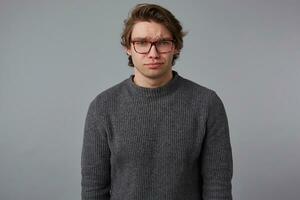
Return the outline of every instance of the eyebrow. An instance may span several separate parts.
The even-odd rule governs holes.
[[[131,39],[133,40],[131,41],[154,41],[167,40],[172,40],[172,38],[168,37],[161,37],[157,38],[154,40],[152,38],[148,37],[136,37]]]

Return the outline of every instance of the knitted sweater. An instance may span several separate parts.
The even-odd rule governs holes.
[[[86,119],[84,133],[81,164],[82,170],[82,189],[81,194],[83,200],[231,200],[232,156],[227,118],[222,101],[215,92],[180,76],[177,72],[173,71],[173,79],[163,86],[158,88],[144,88],[136,85],[133,81],[134,75],[98,95],[90,104]]]

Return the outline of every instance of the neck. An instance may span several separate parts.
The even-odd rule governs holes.
[[[151,77],[140,76],[139,73],[135,73],[133,80],[135,84],[141,87],[148,88],[156,88],[161,87],[168,83],[173,77],[172,70],[165,75],[161,77],[155,77],[151,78]]]

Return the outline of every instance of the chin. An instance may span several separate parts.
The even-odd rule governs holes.
[[[147,78],[151,78],[155,79],[160,78],[167,75],[169,71],[170,70],[162,69],[157,69],[153,70],[147,70],[147,73],[146,71],[145,76],[149,77]]]

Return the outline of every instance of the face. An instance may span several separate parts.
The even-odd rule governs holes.
[[[160,81],[168,77],[172,74],[172,62],[174,54],[178,53],[174,44],[171,51],[167,53],[159,53],[155,47],[155,45],[153,45],[148,53],[144,54],[137,53],[134,49],[133,43],[127,50],[127,54],[131,55],[134,66],[135,77],[141,80],[147,80],[152,79],[150,80],[160,79]],[[138,22],[134,25],[131,36],[131,41],[147,41],[154,42],[164,40],[173,40],[171,33],[161,24],[155,22],[149,21],[151,22],[141,21],[143,22]]]

